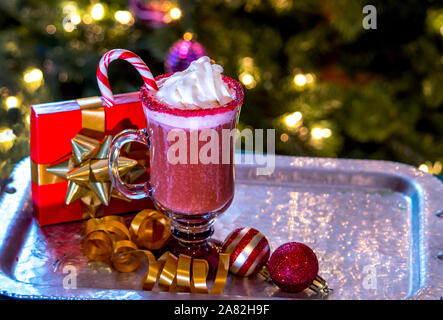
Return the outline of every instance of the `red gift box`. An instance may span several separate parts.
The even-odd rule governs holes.
[[[32,197],[35,216],[40,226],[72,221],[81,220],[86,218],[83,204],[78,200],[68,205],[64,204],[69,181],[46,171],[47,168],[69,158],[72,153],[71,139],[80,134],[100,140],[109,135],[114,135],[125,129],[131,128],[140,129],[147,125],[138,92],[115,95],[115,105],[111,108],[105,108],[101,97],[96,97],[36,105],[31,106],[31,153]],[[134,200],[130,202],[112,197],[108,206],[103,206],[102,215],[108,215],[134,211],[152,207],[152,202],[148,199]],[[147,165],[147,152],[139,150],[138,156],[130,158],[138,160],[141,165]]]

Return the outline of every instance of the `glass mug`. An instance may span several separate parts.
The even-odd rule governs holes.
[[[238,82],[223,75],[223,80],[229,87],[234,97],[232,101],[222,106],[210,109],[184,110],[167,105],[157,100],[155,93],[143,86],[140,95],[147,123],[146,129],[121,131],[113,140],[109,153],[109,171],[113,187],[126,197],[132,199],[151,198],[156,207],[171,218],[173,227],[172,234],[178,243],[172,251],[176,253],[185,252],[193,256],[200,250],[215,251],[213,241],[208,250],[208,240],[213,233],[214,218],[228,208],[234,198],[234,166],[233,162],[234,140],[232,130],[236,128],[244,94],[243,89]],[[129,142],[138,142],[148,146],[150,153],[150,178],[148,182],[130,185],[123,182],[119,175],[117,165],[121,148]],[[170,75],[163,75],[156,78],[159,82]]]

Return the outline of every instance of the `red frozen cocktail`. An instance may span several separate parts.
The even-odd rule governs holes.
[[[178,109],[160,102],[153,93],[145,88],[142,89],[142,99],[147,120],[151,146],[150,159],[152,195],[158,205],[167,211],[190,215],[197,215],[220,212],[230,204],[234,195],[233,139],[231,134],[236,125],[237,116],[243,97],[241,86],[233,80],[223,77],[235,98],[226,105],[209,109],[194,109],[186,110]]]

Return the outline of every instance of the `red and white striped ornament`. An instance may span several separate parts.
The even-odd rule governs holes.
[[[234,230],[225,240],[222,248],[222,252],[231,254],[230,259],[230,271],[234,274],[247,277],[258,272],[261,267],[268,262],[270,254],[270,247],[266,238],[262,233],[255,229],[247,227],[243,227]]]
[[[134,66],[141,76],[145,84],[149,89],[154,90],[158,90],[158,87],[152,74],[150,70],[140,57],[134,53],[130,51],[123,49],[114,49],[107,52],[101,59],[98,66],[97,71],[97,79],[98,85],[102,95],[104,101],[107,107],[112,107],[114,104],[114,97],[112,91],[110,87],[108,76],[108,66],[112,61],[120,59],[125,60]]]

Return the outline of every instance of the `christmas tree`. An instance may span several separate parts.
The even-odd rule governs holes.
[[[101,55],[111,48],[126,48],[140,55],[156,75],[164,73],[164,63],[168,58],[168,50],[179,38],[200,43],[217,63],[223,65],[226,75],[240,80],[245,87],[245,101],[241,116],[241,127],[276,128],[276,152],[280,154],[393,160],[411,164],[431,173],[440,173],[443,159],[443,7],[436,1],[408,0],[404,1],[320,0],[249,0],[159,1],[127,0],[109,1],[10,0],[0,2],[0,94],[0,178],[7,177],[15,163],[29,154],[29,117],[31,104],[99,95],[95,71]],[[137,91],[142,83],[136,71],[124,62],[119,61],[112,64],[109,74],[114,93]],[[366,15],[362,10],[367,4],[376,7],[376,29],[363,29],[362,21]]]

